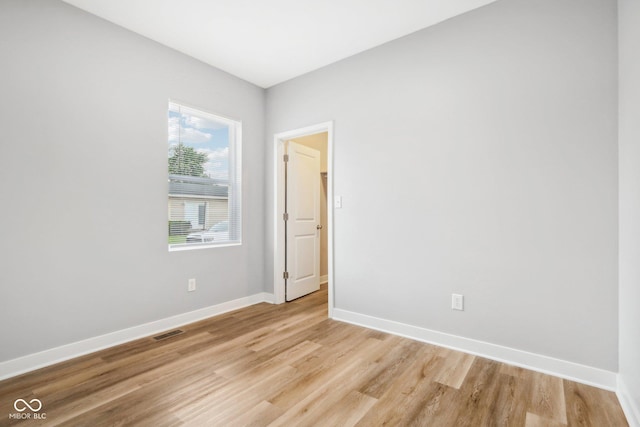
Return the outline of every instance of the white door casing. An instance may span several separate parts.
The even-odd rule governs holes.
[[[287,145],[288,162],[286,163],[287,173],[286,203],[288,216],[286,228],[286,267],[288,275],[286,282],[286,300],[290,301],[310,293],[319,289],[320,285],[320,218],[320,154],[317,150],[289,141]]]
[[[284,211],[285,187],[284,179],[285,163],[283,159],[286,147],[286,142],[298,138],[323,132],[328,132],[327,159],[327,197],[328,205],[326,222],[328,242],[328,317],[332,319],[334,306],[334,288],[336,284],[334,278],[334,240],[333,236],[334,224],[334,213],[333,204],[334,196],[333,185],[334,121],[328,121],[307,126],[274,133],[273,142],[273,154],[272,163],[274,172],[272,177],[273,199],[272,235],[273,243],[273,269],[272,273],[273,285],[273,302],[277,304],[285,303],[286,281],[283,276],[285,269],[285,222],[283,218]]]

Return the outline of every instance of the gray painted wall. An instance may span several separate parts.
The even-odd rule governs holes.
[[[62,3],[43,0],[5,0],[0,3],[1,87],[0,223],[4,230],[0,245],[0,361],[260,292],[272,275],[272,133],[335,119],[335,193],[344,197],[344,208],[335,214],[336,307],[616,371],[617,367],[617,286],[616,13],[614,0],[504,0],[270,89],[265,110],[263,90]],[[241,247],[168,253],[166,239],[166,177],[166,104],[168,97],[243,121],[244,243]],[[638,270],[624,258],[637,259],[639,239],[621,239],[621,373],[638,398],[637,339],[631,327],[638,321],[625,297],[637,299]],[[621,192],[621,231],[637,232],[637,165],[622,159],[637,157],[637,131],[624,116],[637,111],[638,97],[622,97]],[[623,85],[637,85],[624,75],[637,74],[638,57],[628,53],[622,67]],[[451,292],[466,294],[466,312],[452,312],[449,308]],[[390,199],[391,207],[370,216],[382,190]],[[199,291],[186,293],[186,280],[196,276]],[[633,40],[633,22],[620,30]],[[263,119],[266,110],[268,126],[265,147]]]
[[[617,33],[615,0],[503,0],[269,89],[267,93],[267,135],[335,119],[334,192],[343,197],[343,208],[335,211],[335,304],[339,308],[614,371],[618,365],[617,186]],[[273,180],[267,180],[267,225],[273,224]],[[465,294],[466,312],[450,310],[452,292]],[[267,137],[266,176],[273,176],[273,144]],[[266,231],[266,260],[272,259],[272,230]],[[382,191],[390,202],[371,215]],[[274,277],[267,262],[265,277]]]
[[[619,377],[628,390],[627,398],[635,405],[636,411],[640,411],[640,310],[637,306],[640,302],[640,122],[640,83],[638,77],[640,73],[640,3],[636,0],[619,0],[619,16],[620,88],[619,104],[620,126],[619,138],[620,246],[620,373]],[[637,422],[640,422],[640,412],[636,412]]]
[[[43,0],[3,0],[0,4],[0,134],[0,192],[2,235],[0,239],[0,361],[250,295],[263,291],[263,268],[264,90],[60,2]],[[169,253],[167,247],[167,105],[169,97],[243,122],[243,246]],[[188,279],[197,278],[198,291],[186,293]]]

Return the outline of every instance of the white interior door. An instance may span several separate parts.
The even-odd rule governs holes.
[[[286,300],[290,301],[319,289],[320,285],[320,169],[320,152],[290,141],[287,144],[288,161],[286,165],[287,171],[286,208],[288,215],[286,230],[286,268],[288,275],[286,282]]]

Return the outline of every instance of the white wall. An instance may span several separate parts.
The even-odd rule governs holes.
[[[620,350],[619,382],[625,402],[635,413],[636,424],[640,425],[640,233],[640,52],[640,3],[636,0],[620,0],[618,4],[619,28],[619,57],[620,61],[619,106],[620,125],[619,138],[620,245],[619,253],[620,263]]]
[[[0,140],[2,145],[0,159],[0,313],[1,361],[264,291],[263,268],[264,90],[60,2],[43,0],[3,0],[0,4]],[[243,246],[169,253],[167,247],[167,105],[169,97],[243,122]],[[187,279],[197,277],[198,291],[187,294]]]
[[[343,208],[335,211],[335,308],[483,341],[615,372],[618,364],[617,221],[617,102],[616,5],[614,0],[502,0],[267,90],[267,135],[335,119],[334,192],[343,197]],[[458,313],[450,309],[451,292],[465,294],[466,310]],[[267,214],[273,216],[271,180],[267,180]],[[370,215],[382,195],[389,200],[387,208]],[[268,143],[267,176],[272,176],[273,147]],[[267,231],[266,251],[272,251],[271,230]],[[267,262],[265,277],[274,277]]]

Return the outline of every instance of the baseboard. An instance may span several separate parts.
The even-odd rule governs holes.
[[[328,283],[328,275],[322,275],[324,276],[320,276],[320,284],[324,284]]]
[[[3,362],[0,362],[0,380],[12,377],[47,366],[117,345],[137,339],[143,338],[151,335],[214,316],[262,302],[274,303],[274,295],[269,293],[260,293],[166,318],[91,338]]]
[[[635,401],[631,398],[631,394],[626,385],[624,381],[620,375],[618,375],[618,388],[616,392],[618,399],[627,419],[629,427],[640,427],[640,408],[636,405]]]
[[[616,373],[520,350],[436,331],[340,309],[334,307],[333,314],[333,319],[361,326],[460,351],[505,363],[548,374],[612,391],[616,391]]]

